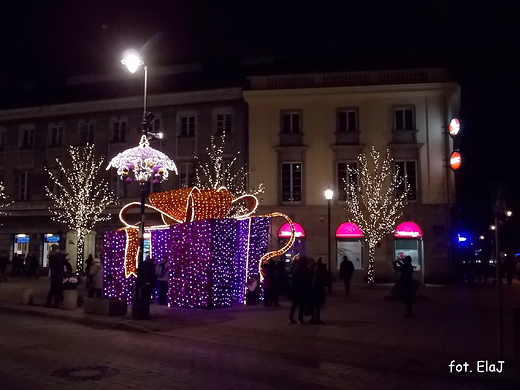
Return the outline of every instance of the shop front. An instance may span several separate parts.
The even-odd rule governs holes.
[[[294,256],[298,255],[303,256],[306,254],[305,243],[305,231],[301,225],[295,222],[293,222],[295,230],[295,241],[292,247],[283,255],[284,260],[286,264],[290,263]],[[280,248],[284,246],[290,239],[292,234],[291,226],[287,223],[280,227],[278,234]]]
[[[13,252],[14,254],[23,255],[24,257],[29,253],[30,243],[30,235],[28,234],[21,233],[19,234],[15,234],[14,239]]]
[[[343,256],[347,256],[349,260],[353,262],[355,270],[359,271],[363,270],[363,234],[359,226],[351,222],[343,222],[336,230],[336,251],[337,257],[336,266],[336,270],[339,271],[340,266]]]
[[[425,266],[423,258],[423,243],[422,238],[423,236],[421,228],[413,222],[408,221],[400,224],[396,227],[394,234],[394,252],[396,260],[401,260],[406,256],[410,256],[412,259],[412,264],[415,268],[415,270],[421,273],[421,279],[424,280],[424,276]]]

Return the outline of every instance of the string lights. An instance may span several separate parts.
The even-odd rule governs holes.
[[[4,215],[8,215],[8,213],[2,210],[1,209],[5,208],[9,206],[14,203],[13,201],[9,201],[7,200],[8,198],[5,194],[5,187],[2,185],[4,184],[0,182],[0,212],[0,216]]]
[[[84,250],[84,244],[85,238],[97,222],[109,220],[111,215],[101,215],[108,206],[116,203],[116,198],[113,192],[109,190],[107,181],[98,177],[100,168],[103,163],[103,158],[97,161],[94,152],[94,145],[88,145],[82,149],[70,145],[68,149],[70,157],[70,168],[66,168],[61,161],[56,159],[60,173],[56,174],[44,167],[54,185],[55,191],[46,186],[46,195],[53,201],[49,211],[53,214],[52,218],[56,221],[65,224],[71,229],[75,231],[77,236],[77,249],[76,272],[78,273],[83,270]]]
[[[367,272],[369,285],[374,283],[374,262],[376,245],[389,233],[393,232],[397,221],[402,215],[401,209],[406,205],[409,188],[405,185],[405,177],[398,174],[397,167],[395,172],[392,171],[392,159],[388,150],[384,158],[381,157],[381,153],[372,146],[370,153],[363,153],[358,156],[359,168],[354,170],[349,169],[350,183],[345,188],[348,193],[348,200],[346,204],[346,209],[352,216],[352,222],[356,223],[362,231],[369,248],[369,259]],[[400,194],[396,190],[405,187]],[[359,183],[354,179],[359,177]]]

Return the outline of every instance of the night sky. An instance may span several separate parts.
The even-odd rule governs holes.
[[[347,68],[435,65],[448,66],[454,70],[463,88],[461,150],[464,160],[459,176],[461,226],[479,234],[484,234],[491,220],[491,196],[495,183],[502,183],[508,204],[516,214],[504,231],[504,244],[509,249],[520,249],[520,183],[518,179],[520,127],[515,120],[520,107],[517,91],[520,84],[517,56],[520,51],[520,18],[513,8],[513,2],[502,3],[497,1],[474,4],[456,1],[414,2],[365,2],[361,5],[346,4],[338,7],[338,2],[250,1],[108,1],[17,1],[15,6],[4,7],[0,25],[2,56],[0,67],[0,88],[4,97],[12,98],[11,104],[22,101],[25,95],[63,84],[67,76],[118,72],[122,52],[129,47],[143,48],[148,62],[157,65],[197,62],[216,64],[222,69],[234,69],[245,58],[264,57],[300,65],[323,58],[324,66],[337,65]]]

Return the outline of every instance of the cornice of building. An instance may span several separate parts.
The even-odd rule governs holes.
[[[135,109],[142,109],[143,103],[143,96],[132,97],[61,104],[35,106],[30,107],[0,110],[0,121],[48,117],[81,114],[118,110]],[[170,106],[175,105],[222,101],[242,99],[242,88],[230,88],[182,92],[152,95],[148,95],[147,99],[148,107]]]

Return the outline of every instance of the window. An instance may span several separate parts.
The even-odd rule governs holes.
[[[58,193],[58,185],[57,185],[55,180],[52,179],[50,175],[47,174],[48,178],[48,184],[47,186],[49,190],[52,194],[57,195]],[[51,171],[54,176],[55,177],[59,179],[59,171],[53,170]]]
[[[30,127],[25,127],[21,128],[20,139],[20,149],[29,149],[34,147],[34,134],[35,134],[33,125]]]
[[[407,107],[399,107],[394,109],[394,130],[415,130],[415,122],[414,107],[409,106]]]
[[[18,192],[18,200],[28,200],[29,196],[29,180],[30,172],[28,171],[24,171],[19,173]]]
[[[91,122],[88,123],[84,122],[79,124],[79,128],[80,144],[84,145],[87,144],[93,144],[94,140],[95,124]]]
[[[230,113],[221,113],[216,115],[216,130],[217,134],[230,133],[232,132],[232,127],[233,123],[232,118],[232,114]]]
[[[294,162],[292,163],[282,163],[281,170],[281,180],[282,198],[282,202],[302,202],[302,164],[299,162]]]
[[[126,197],[126,185],[125,187],[126,182],[120,178],[120,177],[117,173],[117,169],[111,169],[110,172],[110,189],[114,192],[116,196],[121,197]]]
[[[180,131],[180,135],[183,136],[195,136],[196,126],[196,117],[193,115],[185,115],[179,117]]]
[[[113,122],[113,137],[112,141],[115,142],[126,142],[127,124],[128,123],[124,120],[119,120],[121,121],[117,121]]]
[[[190,187],[195,185],[195,177],[194,164],[192,163],[180,163],[179,166],[179,187],[182,188]]]
[[[356,132],[358,129],[358,115],[357,109],[353,108],[354,109],[341,109],[338,111],[337,124],[337,132]]]
[[[51,126],[50,124],[50,133],[49,146],[53,147],[62,146],[63,144],[64,133],[64,129],[63,125],[56,125],[52,124]]]
[[[348,201],[349,199],[348,193],[349,193],[348,187],[352,184],[357,188],[358,180],[358,176],[357,171],[358,165],[356,161],[352,161],[348,162],[341,162],[337,163],[337,186],[338,190],[337,201]]]
[[[5,150],[6,134],[6,130],[4,127],[0,127],[0,151],[4,151]]]
[[[160,117],[155,117],[152,122],[151,124],[151,128],[152,132],[157,133],[162,132],[162,118]]]
[[[291,133],[301,133],[301,112],[282,112],[282,133],[288,134]]]
[[[398,176],[404,178],[400,185],[396,190],[397,195],[402,194],[407,186],[409,187],[409,192],[407,198],[410,201],[414,201],[418,199],[417,194],[417,178],[416,161],[395,161],[395,169]]]

